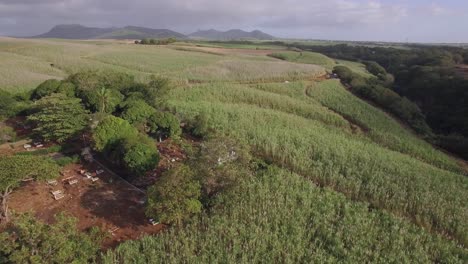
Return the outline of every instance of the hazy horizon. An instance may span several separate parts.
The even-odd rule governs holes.
[[[130,6],[127,1],[117,0],[0,0],[0,35],[21,37],[38,35],[47,32],[54,26],[60,24],[78,24],[95,27],[121,27],[130,25],[154,28],[165,28],[187,34],[200,30],[215,29],[219,30],[240,29],[248,31],[258,29],[279,38],[366,41],[441,43],[468,43],[468,35],[464,26],[468,24],[468,3],[460,0],[433,1],[413,0],[384,0],[378,1],[356,0],[330,0],[326,1],[308,0],[284,0],[272,2],[266,0],[250,1],[242,0],[235,2],[223,0],[218,1],[206,0],[177,0],[169,2],[145,0],[134,0]]]

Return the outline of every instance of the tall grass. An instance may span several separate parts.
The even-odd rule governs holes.
[[[248,104],[247,100],[239,103],[237,99],[230,102],[214,100],[210,94],[214,90],[207,89],[207,100],[203,99],[204,85],[190,89],[182,89],[174,91],[173,98],[170,103],[175,110],[185,117],[193,116],[199,113],[206,113],[213,128],[241,139],[247,139],[259,154],[275,163],[288,168],[312,180],[321,186],[326,186],[343,193],[351,199],[370,202],[374,207],[385,209],[399,216],[403,216],[428,229],[452,236],[461,243],[466,244],[468,229],[466,220],[468,216],[468,207],[464,198],[468,190],[468,182],[465,176],[444,170],[406,154],[391,150],[376,143],[336,129],[331,129],[319,119],[308,119],[278,108],[268,107],[260,107],[254,104]],[[219,92],[230,88],[219,86]]]
[[[248,180],[235,190],[218,197],[212,213],[205,213],[184,228],[172,228],[158,235],[124,243],[117,248],[102,255],[102,263],[338,263],[462,263],[468,256],[466,251],[438,236],[428,234],[422,229],[379,211],[369,211],[367,204],[351,202],[341,195],[327,189],[320,189],[296,174],[273,168]]]
[[[404,128],[394,119],[384,112],[359,99],[349,92],[345,90],[338,80],[332,80],[328,81],[313,83],[307,88],[307,94],[314,99],[319,101],[325,106],[330,108],[337,112],[350,118],[356,123],[369,131],[368,136],[374,141],[390,149],[411,155],[411,156],[439,167],[457,172],[461,172],[460,168],[454,160],[443,153],[435,149],[429,144]]]

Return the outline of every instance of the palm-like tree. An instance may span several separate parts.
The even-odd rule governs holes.
[[[106,109],[110,99],[110,90],[104,87],[100,87],[102,88],[96,93],[98,94],[100,107],[99,112],[103,113],[106,112]]]

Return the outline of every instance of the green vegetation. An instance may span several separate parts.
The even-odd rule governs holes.
[[[109,152],[114,149],[118,143],[126,138],[136,137],[138,135],[138,131],[127,121],[123,119],[109,115],[99,122],[98,126],[94,129],[93,134],[93,138],[94,146],[95,150],[102,152]]]
[[[52,94],[52,95],[44,97],[36,102],[36,112],[33,114],[28,116],[28,121],[29,121],[35,124],[34,131],[46,141],[51,141],[63,142],[75,136],[86,128],[89,117],[86,111],[81,104],[81,100],[76,98],[70,98],[62,94]]]
[[[135,41],[135,44],[150,45],[168,45],[177,41],[175,38],[159,39],[150,39],[146,38],[139,41]]]
[[[309,52],[286,51],[283,52],[270,54],[269,56],[283,60],[288,61],[300,63],[320,65],[324,67],[329,70],[331,70],[335,64],[333,60],[326,56],[319,53]]]
[[[148,189],[146,215],[164,223],[180,225],[185,220],[193,214],[197,214],[201,212],[202,205],[199,200],[200,196],[200,185],[198,181],[194,179],[194,175],[192,170],[189,167],[182,165],[163,174],[157,183]]]
[[[468,125],[466,121],[466,103],[468,96],[465,91],[468,84],[468,80],[457,73],[456,65],[466,63],[468,56],[467,49],[456,47],[412,46],[405,49],[401,49],[378,47],[354,46],[343,44],[341,45],[319,46],[298,46],[304,49],[322,53],[335,58],[366,62],[377,74],[382,73],[383,69],[392,74],[391,81],[395,80],[394,91],[416,103],[426,117],[425,119],[431,128],[438,134],[432,141],[464,157],[468,157],[468,152],[466,148],[460,148],[458,143],[450,139],[455,137],[459,138],[462,145],[468,145]],[[409,102],[404,102],[402,106],[390,107],[391,111],[409,106]],[[382,75],[377,77],[382,79]],[[394,98],[394,95],[389,95]]]
[[[386,109],[407,123],[417,132],[425,136],[431,136],[432,132],[430,128],[425,122],[425,118],[420,109],[415,103],[413,103],[406,98],[400,96],[392,90],[385,87],[384,85],[391,85],[393,82],[393,77],[387,74],[385,70],[376,63],[369,63],[370,71],[374,72],[379,79],[365,79],[344,66],[338,66],[334,68],[333,72],[337,74],[343,82],[347,83],[355,94],[372,101]]]
[[[45,100],[56,95],[66,100],[81,100],[92,119],[83,139],[90,139],[96,151],[130,181],[155,183],[147,189],[146,216],[165,224],[161,233],[135,241],[129,241],[101,255],[103,263],[166,263],[197,262],[250,263],[254,262],[293,263],[313,262],[380,263],[465,263],[467,258],[468,209],[465,197],[468,192],[466,172],[456,160],[436,149],[392,116],[353,95],[350,90],[379,104],[405,120],[426,120],[416,106],[391,90],[393,81],[400,82],[401,75],[380,61],[371,57],[352,62],[335,60],[313,52],[292,49],[277,52],[284,61],[265,56],[266,52],[243,54],[238,50],[222,55],[180,50],[162,46],[122,45],[104,41],[99,43],[15,40],[14,45],[0,43],[0,52],[9,52],[52,62],[63,74],[64,81],[48,81],[44,88],[18,94],[1,94],[0,101],[10,109],[5,116],[34,114],[31,99]],[[326,72],[336,68],[346,87],[338,80],[323,80]],[[274,43],[233,43],[236,47],[278,45]],[[13,156],[20,158],[37,158],[41,150]],[[452,144],[459,138],[452,134],[443,140]],[[160,157],[165,162],[156,168]],[[176,139],[159,143],[169,137]],[[343,55],[337,58],[352,59]]]
[[[8,200],[10,195],[14,189],[20,186],[22,180],[29,179],[33,179],[42,180],[54,178],[59,175],[59,167],[51,160],[47,158],[34,156],[0,156],[0,167],[2,168],[0,171],[0,199],[1,203],[0,214],[0,224],[9,221],[9,217]]]
[[[164,137],[164,139],[169,137],[174,138],[178,138],[181,134],[180,122],[177,117],[170,113],[166,112],[154,112],[149,118],[148,122],[150,129],[150,133],[156,136],[161,142]]]
[[[462,243],[466,243],[466,227],[463,195],[467,188],[465,176],[440,169],[429,164],[418,160],[418,156],[411,153],[405,154],[387,148],[387,144],[374,143],[358,135],[338,129],[333,129],[325,125],[319,120],[306,118],[288,113],[279,108],[270,109],[236,101],[226,102],[211,100],[202,96],[195,97],[191,95],[210,93],[206,86],[202,85],[188,89],[179,89],[173,92],[172,98],[185,98],[185,101],[173,100],[168,102],[182,115],[191,118],[200,113],[207,115],[208,126],[239,139],[245,139],[253,146],[254,150],[268,160],[286,167],[312,180],[321,186],[327,186],[345,194],[352,199],[367,201],[377,208],[381,208],[406,217],[418,224],[442,233],[448,233],[455,237]],[[414,147],[418,153],[434,160],[440,159],[440,167],[460,171],[455,162],[443,154],[433,149],[428,144],[409,135],[407,142],[414,140],[420,143],[420,147]],[[399,135],[383,137],[383,139],[393,138],[399,143]],[[227,87],[218,89],[221,94],[231,88]],[[382,115],[382,122],[392,119],[387,116]],[[397,124],[390,122],[390,124],[402,130]],[[322,107],[323,112],[329,111]]]
[[[159,153],[153,140],[145,136],[141,135],[135,138],[126,138],[120,142],[121,154],[124,157],[121,157],[123,164],[127,171],[134,174],[138,176],[144,176],[146,172],[150,171],[156,167],[159,161]]]
[[[62,214],[57,215],[53,225],[43,223],[35,219],[35,217],[29,214],[24,214],[17,217],[14,222],[4,233],[0,234],[0,263],[86,263],[95,259],[95,256],[99,249],[99,245],[103,235],[99,230],[93,228],[90,232],[84,233],[76,229],[77,220]]]
[[[103,263],[256,263],[260,262],[277,263],[333,263],[342,261],[353,263],[385,263],[389,262],[404,263],[463,263],[467,256],[467,252],[439,236],[430,235],[423,229],[396,218],[387,213],[369,208],[367,204],[351,202],[344,195],[338,194],[326,188],[319,188],[295,174],[272,167],[258,176],[249,178],[240,186],[233,191],[219,195],[213,208],[182,228],[172,228],[155,236],[149,236],[137,241],[129,241],[122,244],[114,250],[103,254]]]

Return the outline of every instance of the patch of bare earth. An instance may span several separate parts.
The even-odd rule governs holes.
[[[52,223],[56,213],[64,212],[78,219],[78,229],[86,230],[92,227],[99,227],[108,234],[102,245],[103,249],[115,246],[123,241],[137,239],[147,234],[153,234],[158,232],[165,226],[161,225],[151,225],[145,216],[144,209],[145,195],[135,188],[107,172],[96,175],[95,171],[101,168],[95,165],[79,165],[75,164],[67,166],[62,172],[62,176],[57,181],[57,186],[41,182],[24,182],[22,186],[12,194],[9,205],[11,209],[18,213],[31,212],[35,214],[37,218],[48,223]],[[100,178],[95,182],[80,174],[81,169],[92,172],[93,176]],[[52,191],[62,190],[64,197],[55,201]],[[71,185],[69,180],[78,180],[75,184]]]

